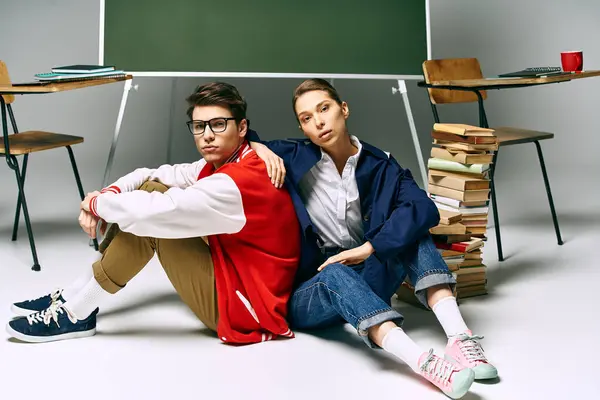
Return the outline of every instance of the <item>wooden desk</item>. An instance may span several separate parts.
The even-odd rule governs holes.
[[[489,127],[483,104],[483,98],[481,92],[483,91],[496,89],[496,90],[534,86],[565,82],[585,78],[600,76],[600,70],[591,70],[578,73],[563,75],[534,78],[491,78],[473,79],[443,80],[427,82],[423,81],[418,82],[416,86],[432,89],[448,89],[448,94],[443,97],[452,97],[451,91],[455,90],[460,91],[467,91],[475,93],[478,99],[480,120],[479,125],[482,127]],[[431,101],[434,118],[439,118],[435,106],[435,101]]]
[[[108,84],[124,81],[125,83],[123,94],[112,141],[102,183],[103,187],[107,185],[113,161],[122,121],[129,91],[131,89],[132,75],[128,75],[121,77],[105,78],[99,79],[65,82],[53,82],[41,85],[34,84],[30,85],[10,85],[0,84],[0,94],[5,96],[35,94],[44,94],[61,92]],[[1,105],[4,106],[3,100]],[[4,129],[8,129],[5,125]]]
[[[442,89],[449,89],[460,90],[460,88],[471,90],[478,90],[501,89],[516,87],[522,87],[547,84],[565,82],[573,80],[597,76],[600,76],[600,70],[592,70],[566,75],[550,76],[542,78],[494,78],[474,79],[435,81],[427,83],[423,82],[419,82],[417,86],[424,87]]]
[[[489,128],[488,122],[483,103],[484,96],[482,92],[493,89],[501,89],[518,88],[565,82],[590,77],[600,76],[600,70],[590,70],[576,73],[534,78],[490,78],[472,79],[440,80],[427,82],[423,81],[417,83],[417,86],[437,91],[436,100],[430,93],[429,97],[435,122],[440,121],[436,106],[439,103],[446,103],[461,102],[463,96],[456,96],[458,90],[472,92],[476,95],[479,109],[479,126]],[[490,172],[491,188],[491,195],[493,207],[494,227],[495,227],[499,261],[503,261],[502,247],[500,237],[498,213],[497,213],[494,178],[498,152],[497,150],[494,154]],[[554,224],[559,245],[563,244],[560,236],[556,214],[554,209],[539,143],[535,141],[544,177],[546,189],[550,204]]]
[[[14,95],[37,94],[43,94],[60,92],[102,85],[124,81],[124,90],[110,153],[105,172],[105,180],[106,182],[114,154],[122,120],[128,92],[131,87],[131,81],[133,77],[130,75],[124,75],[126,76],[65,82],[50,82],[42,84],[33,83],[21,85],[5,84],[0,84],[0,109],[2,116],[2,134],[7,154],[3,154],[9,167],[16,171],[20,195],[17,210],[17,225],[18,221],[19,209],[22,203],[24,211],[32,253],[34,260],[33,270],[40,271],[40,266],[38,260],[27,211],[25,199],[22,187],[26,168],[27,156],[25,154],[25,160],[21,172],[15,155],[19,155],[19,152],[8,152],[8,129],[7,110],[10,114],[13,125],[13,131],[17,131],[14,121],[10,104],[14,99]],[[72,153],[70,147],[66,147],[68,148],[81,195],[83,197],[82,190]],[[15,235],[16,230],[13,230],[13,235]],[[4,82],[10,82],[7,78]],[[97,243],[94,239],[94,243],[97,247]]]
[[[125,75],[127,76],[120,77],[100,79],[86,80],[70,82],[52,82],[41,85],[34,84],[30,85],[20,85],[16,86],[12,85],[6,85],[0,84],[0,94],[4,95],[19,94],[42,94],[59,92],[72,90],[95,86],[103,85],[133,79],[132,75]]]

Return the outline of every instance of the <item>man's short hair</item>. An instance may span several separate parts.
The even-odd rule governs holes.
[[[317,90],[324,91],[335,101],[340,105],[343,103],[336,89],[327,81],[323,79],[318,78],[314,78],[303,81],[295,90],[293,97],[293,105],[294,113],[297,115],[295,107],[298,98],[302,95],[308,92]]]
[[[222,82],[213,82],[198,86],[192,94],[186,99],[189,106],[187,112],[188,118],[192,119],[193,110],[197,106],[210,106],[214,105],[228,108],[237,122],[246,119],[247,104],[238,91],[236,87],[230,84]]]

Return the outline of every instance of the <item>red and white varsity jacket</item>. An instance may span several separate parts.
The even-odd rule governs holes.
[[[218,335],[225,343],[240,344],[254,343],[272,339],[278,336],[294,337],[286,321],[287,305],[299,261],[300,249],[300,230],[291,198],[285,190],[275,188],[268,177],[265,164],[245,142],[233,162],[227,163],[215,171],[213,165],[202,160],[191,164],[164,165],[156,169],[138,169],[116,181],[90,202],[93,214],[108,222],[118,224],[121,230],[140,236],[163,238],[182,238],[208,236],[215,272],[219,312]],[[146,180],[157,180],[170,188],[164,193],[135,190]]]

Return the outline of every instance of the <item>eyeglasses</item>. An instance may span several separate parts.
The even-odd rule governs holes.
[[[219,133],[224,132],[227,128],[227,124],[229,120],[237,120],[233,117],[226,118],[222,117],[218,117],[207,121],[199,120],[193,120],[186,123],[190,131],[194,135],[203,135],[205,131],[207,126],[210,126],[211,131],[214,133]]]

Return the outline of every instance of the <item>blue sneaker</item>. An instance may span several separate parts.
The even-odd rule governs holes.
[[[25,317],[21,317],[13,320],[8,323],[6,328],[8,333],[13,337],[22,341],[34,343],[48,342],[62,340],[92,336],[96,333],[96,316],[99,309],[94,310],[90,316],[83,320],[79,320],[66,308],[62,302],[53,302],[48,309],[30,315]]]
[[[60,301],[62,303],[66,302],[62,295],[62,289],[58,289],[53,292],[44,296],[40,297],[36,299],[19,302],[12,304],[11,310],[15,315],[20,316],[27,316],[33,313],[41,312],[49,308],[52,303]]]

